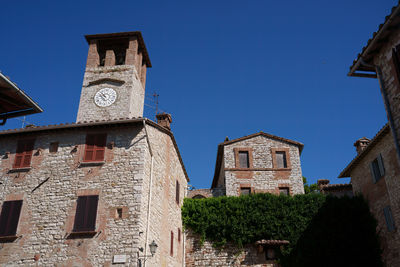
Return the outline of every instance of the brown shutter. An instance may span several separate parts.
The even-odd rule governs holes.
[[[93,195],[91,196],[82,196],[78,197],[76,212],[73,232],[95,231],[95,226],[97,213],[98,195]]]
[[[0,217],[0,236],[15,236],[17,230],[19,218],[23,200],[20,200],[16,201],[4,201]]]
[[[18,143],[13,168],[17,168],[30,167],[31,160],[33,152],[34,144],[34,140],[20,140]]]
[[[172,230],[171,232],[171,238],[170,251],[170,255],[173,256],[173,249],[174,241],[173,243],[174,235]]]
[[[95,156],[94,160],[97,161],[103,161],[104,159],[105,149],[106,143],[106,139],[107,135],[106,134],[96,135],[95,148]]]
[[[84,157],[84,161],[102,161],[104,160],[106,141],[107,135],[105,134],[88,134],[86,138],[86,143]]]
[[[181,242],[181,230],[182,229],[178,228],[178,242]]]
[[[239,167],[242,168],[249,168],[249,156],[248,151],[240,151],[238,152],[239,158]]]
[[[86,143],[84,157],[84,161],[93,161],[94,153],[95,135],[91,134],[88,134],[86,137]]]
[[[179,204],[180,200],[180,185],[178,181],[176,181],[176,203]]]
[[[277,168],[287,168],[287,166],[286,153],[283,151],[277,151],[275,155],[276,159]]]

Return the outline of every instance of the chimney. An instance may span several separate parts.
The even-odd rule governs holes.
[[[321,188],[325,185],[328,185],[330,181],[327,179],[321,179],[317,180],[318,189],[321,190],[323,189]]]
[[[354,144],[354,145],[356,148],[357,154],[359,154],[369,145],[370,141],[371,140],[365,137],[358,139]]]
[[[156,114],[157,124],[168,129],[169,130],[171,130],[170,123],[171,125],[172,119],[172,118],[170,114],[166,113]]]

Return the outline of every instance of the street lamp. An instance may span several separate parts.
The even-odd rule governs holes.
[[[149,244],[150,251],[151,255],[146,255],[140,256],[138,251],[138,266],[141,267],[142,265],[142,258],[144,264],[148,258],[153,257],[157,250],[158,246],[155,242],[154,239],[151,244]],[[140,253],[141,252],[143,252],[143,247],[139,248]]]

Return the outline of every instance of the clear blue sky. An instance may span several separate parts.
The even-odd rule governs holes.
[[[28,116],[26,120],[39,125],[74,122],[76,118],[88,46],[82,35],[89,34],[141,30],[154,68],[148,70],[146,92],[149,97],[155,90],[159,94],[160,108],[173,115],[173,130],[192,184],[197,188],[205,188],[210,186],[213,175],[218,144],[227,136],[231,139],[261,131],[303,142],[305,146],[301,157],[303,173],[312,183],[321,178],[330,179],[334,182],[347,182],[349,179],[335,179],[355,155],[354,140],[364,136],[371,138],[387,121],[377,79],[353,78],[345,76],[353,60],[397,1],[393,0],[284,1],[64,1],[4,1],[1,5],[0,27],[2,35],[0,46],[0,70],[7,75],[44,108],[43,114]],[[0,129],[21,127],[21,121],[13,119]],[[147,106],[145,116],[154,119],[154,111]],[[151,97],[146,102],[151,105]]]

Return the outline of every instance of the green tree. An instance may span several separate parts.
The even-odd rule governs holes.
[[[319,192],[318,189],[318,185],[316,183],[312,184],[308,184],[307,182],[307,178],[303,176],[303,182],[305,194],[315,193]]]

